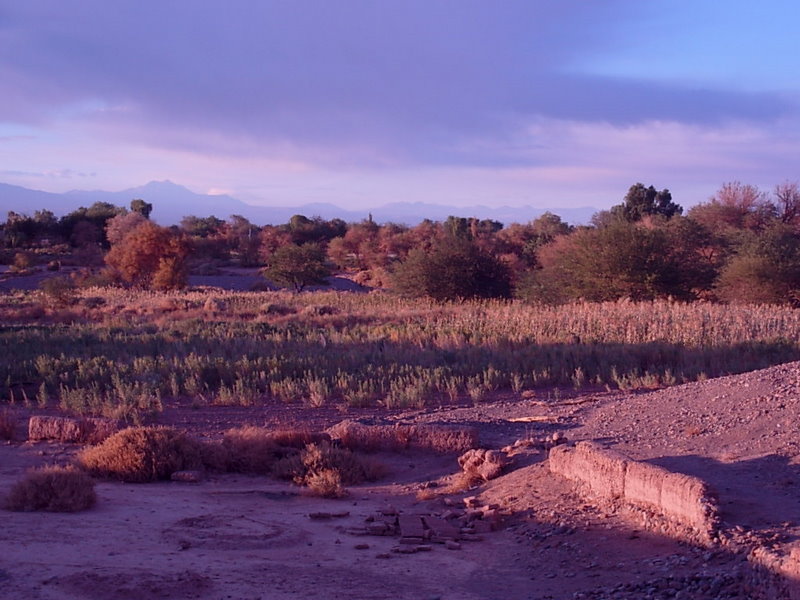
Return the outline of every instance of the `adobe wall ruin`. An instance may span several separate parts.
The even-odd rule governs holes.
[[[718,522],[717,500],[704,481],[695,477],[669,471],[661,467],[632,459],[616,451],[605,449],[595,443],[584,441],[571,446],[556,446],[550,450],[549,459],[550,471],[578,482],[593,496],[609,502],[620,502],[652,512],[694,533],[694,537],[704,542],[710,541],[715,534]]]

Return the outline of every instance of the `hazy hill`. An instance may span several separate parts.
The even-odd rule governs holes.
[[[215,195],[199,194],[169,181],[153,181],[141,186],[116,192],[76,190],[59,194],[0,183],[0,220],[10,211],[32,215],[36,210],[47,209],[60,216],[83,206],[88,206],[96,202],[105,202],[127,207],[132,199],[140,198],[154,205],[152,219],[164,225],[177,224],[186,214],[202,217],[213,215],[224,220],[233,214],[240,214],[258,225],[286,223],[292,215],[319,216],[326,219],[339,218],[349,222],[359,221],[371,214],[377,222],[394,222],[414,225],[425,219],[442,220],[451,215],[494,219],[505,224],[530,221],[548,210],[562,217],[565,221],[575,224],[586,223],[598,209],[591,207],[568,208],[502,207],[475,206],[461,207],[415,202],[392,203],[361,210],[348,210],[329,203],[311,203],[298,206],[284,206],[280,207],[252,205],[227,195]]]

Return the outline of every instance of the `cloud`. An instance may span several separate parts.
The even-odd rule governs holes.
[[[367,0],[240,3],[232,9],[227,2],[164,2],[145,8],[131,1],[65,3],[52,0],[7,6],[0,32],[0,75],[12,90],[0,98],[0,118],[40,124],[70,120],[97,136],[196,153],[274,157],[300,164],[388,167],[409,164],[520,167],[536,154],[526,130],[532,119],[548,119],[627,126],[653,122],[673,122],[696,126],[723,125],[734,120],[769,124],[794,112],[795,103],[777,94],[701,88],[677,83],[604,76],[574,70],[581,57],[614,50],[614,33],[636,24],[637,3],[619,0],[598,3],[570,0],[558,4],[542,0],[509,1],[499,5],[469,1],[375,3]]]
[[[44,171],[5,170],[0,170],[0,175],[12,177],[35,178],[60,179],[87,178],[97,177],[95,172],[88,173],[65,168],[67,169],[60,169]]]

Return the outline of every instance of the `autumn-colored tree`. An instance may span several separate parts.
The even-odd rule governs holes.
[[[713,233],[717,235],[726,235],[735,230],[746,230],[757,231],[761,230],[777,217],[777,208],[770,200],[768,194],[760,190],[755,186],[736,181],[723,184],[709,202],[694,206],[688,213],[688,217],[700,223]]]
[[[186,286],[187,280],[186,260],[189,254],[189,245],[185,238],[149,221],[144,221],[124,236],[118,243],[114,244],[104,259],[113,274],[118,280],[130,285],[153,289],[178,289]]]
[[[147,220],[147,218],[138,212],[131,212],[118,215],[108,220],[106,224],[106,237],[108,241],[112,246],[120,243],[127,234]]]
[[[261,261],[268,264],[272,256],[278,249],[291,243],[291,234],[284,228],[272,225],[266,225],[261,230],[259,234],[259,247],[258,251]]]

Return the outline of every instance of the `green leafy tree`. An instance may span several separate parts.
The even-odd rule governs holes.
[[[523,296],[529,300],[555,303],[576,299],[602,301],[628,298],[638,301],[670,296],[687,300],[695,299],[699,288],[708,287],[713,273],[700,262],[697,245],[688,245],[692,238],[680,228],[650,227],[618,220],[603,227],[578,229],[570,235],[558,237],[538,252],[542,268],[533,272],[520,288]]]
[[[429,297],[437,301],[445,301],[475,298],[509,297],[510,293],[510,275],[505,263],[479,248],[472,240],[450,235],[435,243],[429,251],[418,248],[411,251],[406,260],[399,264],[394,273],[394,288],[402,294],[413,297]]]
[[[264,276],[273,283],[284,286],[291,287],[298,292],[311,285],[324,285],[331,272],[327,264],[325,251],[316,243],[307,243],[302,245],[288,244],[277,249],[269,256],[269,263],[264,272]]]
[[[800,238],[791,224],[777,222],[760,233],[750,232],[743,233],[735,252],[723,268],[717,283],[717,294],[721,300],[733,303],[796,304],[800,303]]]
[[[137,213],[144,217],[148,220],[152,211],[153,207],[152,203],[149,203],[141,199],[133,199],[130,204],[130,210],[135,213]]]
[[[681,214],[683,210],[681,206],[673,202],[671,194],[668,189],[658,190],[653,186],[646,187],[641,183],[636,183],[629,188],[622,204],[612,207],[611,212],[612,214],[629,222],[637,222],[648,216],[660,216],[668,219]]]

